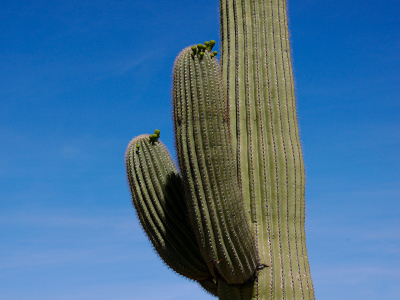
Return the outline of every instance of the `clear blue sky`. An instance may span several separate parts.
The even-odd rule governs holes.
[[[155,1],[85,1],[27,1],[0,1],[0,299],[59,300],[70,299],[123,300],[127,299],[182,300],[212,299],[193,283],[167,269],[153,251],[142,231],[132,207],[124,169],[124,151],[129,140],[137,135],[160,129],[162,139],[174,155],[171,115],[171,70],[176,55],[186,46],[212,39],[219,40],[218,1]],[[396,0],[289,0],[289,13],[301,135],[307,171],[306,203],[307,207],[307,239],[313,280],[318,300],[398,300],[400,293],[400,90],[400,2]]]

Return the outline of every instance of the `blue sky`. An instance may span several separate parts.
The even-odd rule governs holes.
[[[158,299],[212,299],[193,283],[169,271],[155,254],[141,229],[131,204],[124,168],[124,154],[127,143],[134,136],[160,129],[162,139],[174,155],[171,109],[171,70],[176,55],[186,46],[212,39],[219,40],[218,1],[103,1],[0,1],[0,247],[0,299],[60,300],[65,299]],[[306,201],[307,209],[307,238],[311,269],[318,300],[354,299],[373,300],[398,300],[400,292],[400,82],[400,2],[396,0],[313,0],[289,1],[289,13],[300,127],[307,173]]]

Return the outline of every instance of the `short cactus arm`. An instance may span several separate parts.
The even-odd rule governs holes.
[[[126,161],[127,175],[134,205],[143,228],[148,236],[157,252],[167,265],[180,274],[192,279],[200,281],[212,278],[207,266],[202,257],[199,248],[191,230],[186,211],[182,182],[171,158],[166,148],[158,139],[156,131],[155,135],[142,135],[135,138],[129,143],[126,153]]]
[[[240,284],[249,279],[254,273],[258,262],[253,237],[249,229],[244,211],[242,195],[238,185],[236,169],[236,164],[230,139],[228,106],[222,85],[220,71],[218,63],[211,55],[210,51],[196,53],[189,47],[182,51],[176,60],[174,67],[173,85],[175,136],[180,167],[185,185],[185,189],[189,203],[189,213],[203,257],[216,277],[222,276],[228,284]],[[199,45],[197,52],[207,47]]]

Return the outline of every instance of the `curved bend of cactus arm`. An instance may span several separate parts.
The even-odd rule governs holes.
[[[129,143],[126,153],[126,165],[127,175],[134,205],[143,228],[153,245],[155,250],[168,266],[178,273],[191,279],[198,280],[206,280],[212,276],[208,269],[207,265],[203,260],[198,245],[190,228],[190,224],[187,216],[182,183],[175,166],[165,146],[161,142],[150,139],[150,135],[142,135],[135,138]]]
[[[257,279],[254,275],[252,279],[243,284],[237,285],[229,285],[225,282],[220,280],[217,285],[217,293],[219,300],[231,300],[235,299],[239,300],[260,299],[266,299],[264,298],[256,298],[257,291],[255,287],[255,282]]]
[[[216,281],[214,278],[210,278],[205,280],[199,281],[200,286],[204,289],[209,293],[215,296],[218,296],[218,289]]]
[[[244,283],[254,274],[258,261],[254,241],[244,212],[242,195],[239,188],[234,157],[230,137],[228,104],[222,86],[220,70],[217,60],[207,51],[194,54],[192,48],[188,47],[182,51],[175,61],[173,76],[173,91],[175,134],[178,157],[188,201],[189,216],[205,261],[209,264],[210,271],[217,277],[221,276],[228,284],[237,284]]]

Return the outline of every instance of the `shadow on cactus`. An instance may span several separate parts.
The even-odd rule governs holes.
[[[173,70],[173,112],[175,137],[180,173],[174,164],[168,151],[159,139],[161,131],[157,130],[151,135],[141,135],[131,140],[126,153],[126,166],[133,202],[142,226],[158,254],[169,267],[178,273],[196,281],[207,291],[221,299],[315,299],[311,277],[305,239],[304,167],[298,129],[285,0],[220,0],[221,26],[221,68],[213,50],[215,40],[185,48],[176,59]]]

